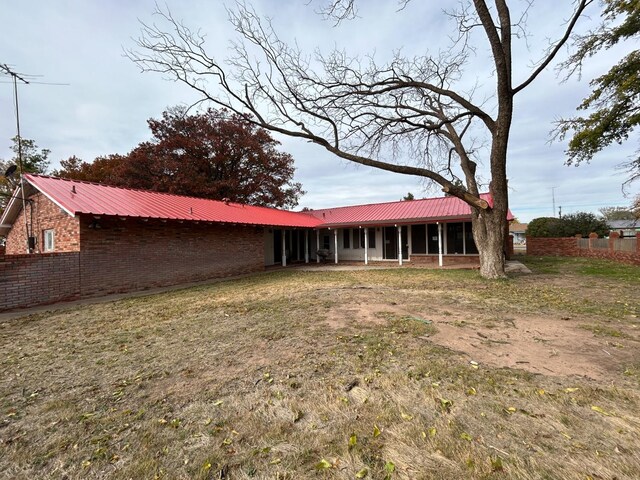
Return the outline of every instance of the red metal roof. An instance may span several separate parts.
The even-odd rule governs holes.
[[[471,211],[469,205],[455,197],[444,197],[323,209],[304,212],[294,212],[264,207],[252,206],[143,190],[114,187],[95,183],[71,180],[41,175],[25,174],[24,179],[71,215],[84,214],[210,222],[266,226],[311,228],[340,226],[377,225],[400,223],[412,223],[459,219],[470,219]],[[482,194],[482,198],[493,204],[489,194]],[[508,219],[514,218],[509,211]]]
[[[471,217],[471,209],[469,205],[456,197],[449,196],[408,201],[402,201],[341,207],[326,209],[315,210],[307,212],[322,221],[324,226],[409,223],[467,218]],[[482,194],[481,198],[486,200],[490,205],[494,204],[490,194]],[[508,220],[513,218],[511,212],[508,212]]]
[[[315,227],[321,222],[314,217],[284,210],[233,203],[147,191],[115,187],[92,183],[39,175],[25,174],[24,178],[30,183],[71,215],[86,214],[196,221],[272,226],[303,227]]]

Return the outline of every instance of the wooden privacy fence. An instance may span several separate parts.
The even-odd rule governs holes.
[[[638,242],[637,238],[578,238],[577,240],[579,249],[610,250],[624,252],[636,252]]]

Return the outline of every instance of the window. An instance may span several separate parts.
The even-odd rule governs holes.
[[[53,229],[43,230],[43,238],[44,250],[45,252],[49,252],[53,251],[55,247],[54,238],[54,231]]]
[[[434,223],[427,225],[427,234],[428,240],[427,238],[428,254],[439,254],[438,225]]]
[[[423,225],[412,225],[411,230],[411,234],[412,254],[427,254],[426,245],[426,241],[427,237],[426,230],[426,225],[422,224]]]
[[[365,240],[364,229],[353,229],[353,249],[361,248],[365,248]],[[368,249],[376,249],[375,228],[368,228]]]
[[[328,234],[324,234],[322,238],[322,248],[326,250],[330,250],[331,245],[330,242],[330,235]]]
[[[368,231],[368,246],[371,250],[376,248],[376,237],[375,228],[369,228]]]
[[[454,222],[456,223],[446,223],[446,244],[447,248],[446,253],[449,254],[463,254],[464,252],[463,227],[463,223]]]
[[[465,222],[465,237],[466,243],[465,247],[466,249],[465,254],[479,254],[473,237],[472,226],[472,222]]]
[[[343,232],[343,247],[344,249],[348,249],[350,248],[350,244],[351,230],[349,229],[344,229]]]

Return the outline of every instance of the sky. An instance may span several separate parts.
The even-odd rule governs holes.
[[[154,73],[143,73],[123,52],[134,47],[143,22],[154,23],[154,0],[55,1],[0,0],[3,31],[0,37],[0,61],[35,81],[18,87],[22,137],[35,140],[40,147],[51,149],[52,168],[73,154],[88,162],[99,156],[127,152],[151,137],[145,120],[159,117],[167,107],[195,102],[200,97],[186,86]],[[626,176],[615,167],[630,157],[638,144],[635,140],[608,148],[587,165],[565,166],[565,142],[551,142],[550,132],[556,119],[574,115],[576,107],[589,92],[589,80],[607,71],[629,46],[622,46],[590,59],[581,79],[574,77],[563,83],[554,69],[550,69],[516,97],[507,166],[511,210],[520,221],[554,214],[553,205],[564,214],[580,211],[596,212],[602,207],[629,205],[632,197],[640,192],[640,181],[630,187],[625,198],[621,188]],[[380,62],[399,50],[406,56],[423,55],[446,48],[455,27],[441,11],[446,2],[412,1],[400,12],[396,0],[360,0],[358,18],[335,26],[315,13],[322,4],[321,0],[256,0],[251,2],[257,12],[269,18],[282,40],[296,43],[310,55],[317,49],[328,54],[335,47],[355,56],[374,53]],[[275,136],[282,142],[281,149],[294,155],[297,179],[307,193],[300,199],[300,207],[319,208],[399,200],[410,191],[417,198],[441,195],[439,189],[425,183],[423,179],[376,170],[339,159],[320,147],[297,139]],[[227,9],[235,3],[212,0],[169,1],[159,4],[191,28],[206,34],[206,51],[220,60],[230,55],[229,42],[238,38],[228,20]],[[523,80],[551,38],[557,37],[570,13],[570,2],[538,0],[527,18],[529,35],[514,45],[514,81]],[[475,50],[462,79],[462,86],[476,85],[490,107],[494,85],[489,52],[481,37],[473,37]],[[10,139],[16,134],[12,87],[8,77],[0,75],[0,158],[11,158]],[[591,27],[598,18],[595,9],[579,23],[582,30]],[[524,2],[519,0],[511,2],[514,18]],[[486,165],[480,163],[479,170],[486,172]]]

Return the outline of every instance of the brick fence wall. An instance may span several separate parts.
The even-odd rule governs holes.
[[[79,261],[80,255],[77,251],[68,253],[28,254],[0,256],[0,311],[80,298],[80,292]]]
[[[0,256],[0,311],[53,303],[60,301],[123,292],[128,292],[215,278],[227,277],[264,270],[264,228],[233,226],[170,222],[163,223],[159,220],[144,221],[135,219],[120,220],[114,217],[102,217],[98,222],[100,229],[88,228],[95,218],[82,216],[79,220],[81,241],[81,252],[11,255]]]
[[[636,234],[637,241],[636,246],[636,252],[613,251],[613,242],[619,235],[612,232],[609,242],[609,249],[579,248],[577,238],[572,237],[568,238],[540,238],[527,236],[526,248],[527,255],[550,256],[568,256],[594,258],[607,259],[627,264],[640,266],[640,233]]]
[[[470,264],[475,264],[479,265],[479,255],[443,255],[443,266]],[[412,265],[437,265],[439,261],[439,255],[412,254],[410,257],[410,261]]]

